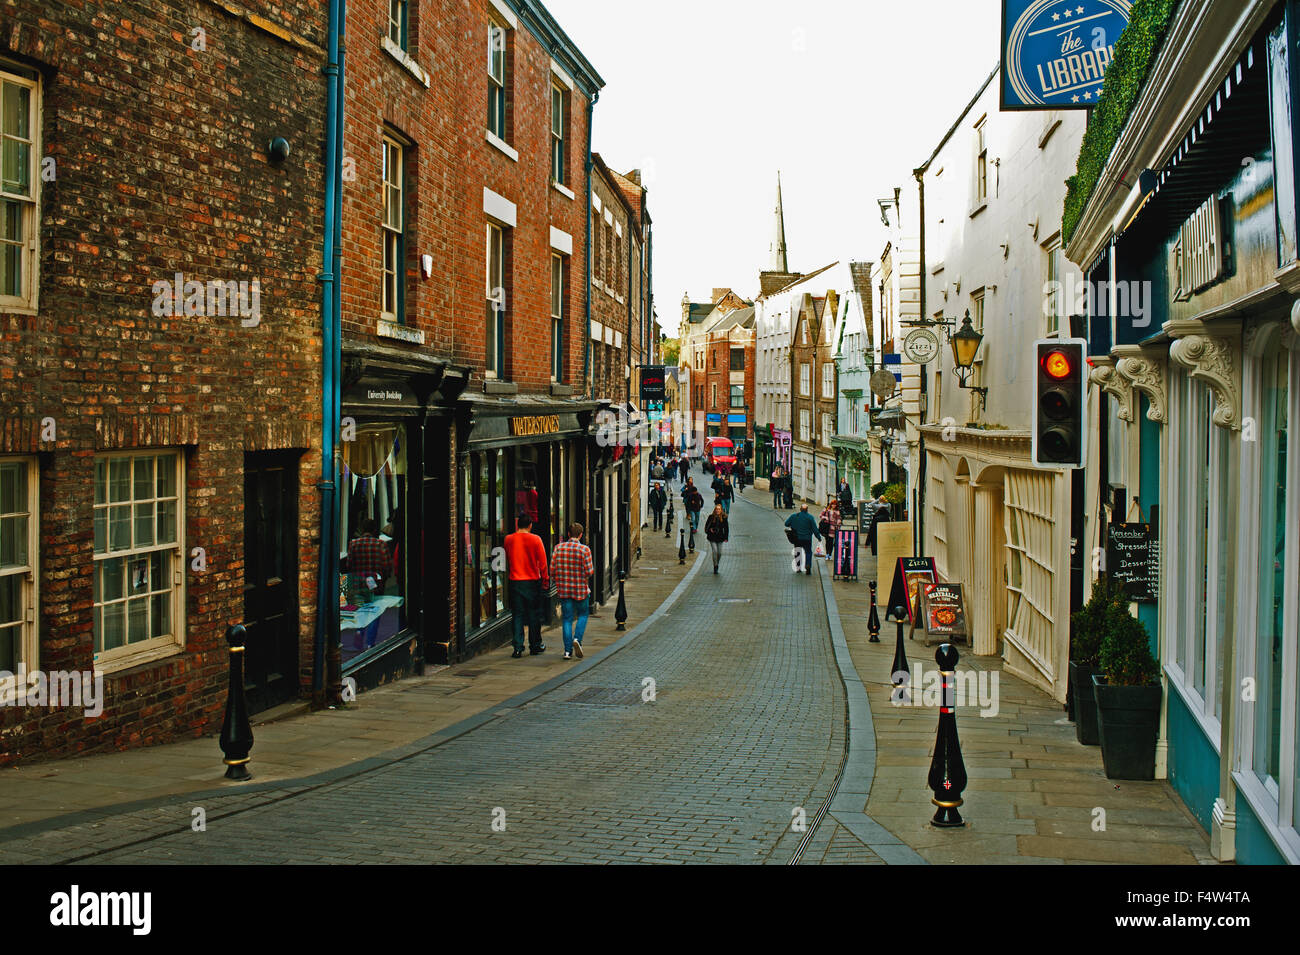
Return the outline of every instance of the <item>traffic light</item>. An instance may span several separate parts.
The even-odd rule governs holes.
[[[1086,447],[1086,399],[1087,393],[1085,351],[1086,341],[1082,339],[1051,339],[1035,341],[1036,365],[1035,395],[1033,412],[1032,463],[1038,468],[1081,468],[1085,465]]]

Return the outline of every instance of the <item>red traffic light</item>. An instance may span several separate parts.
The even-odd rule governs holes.
[[[1055,379],[1062,379],[1070,375],[1073,369],[1069,358],[1064,352],[1057,350],[1052,350],[1042,360],[1042,367],[1049,376]]]

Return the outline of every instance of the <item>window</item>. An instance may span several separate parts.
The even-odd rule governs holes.
[[[567,167],[566,138],[568,103],[568,90],[553,82],[551,90],[551,150],[552,164],[551,177],[553,182],[563,185],[567,182],[566,171]]]
[[[390,0],[389,9],[389,17],[388,36],[391,41],[402,49],[409,52],[408,43],[408,0]]]
[[[38,511],[36,503],[37,483],[34,462],[28,459],[0,459],[0,671],[14,673],[21,667],[29,671],[37,668],[37,650],[35,622],[37,530],[35,516]]]
[[[745,408],[744,385],[736,384],[730,386],[730,408]]]
[[[745,368],[745,353],[743,349],[731,349],[730,354],[730,371],[743,371]]]
[[[985,133],[986,129],[986,117],[982,117],[977,123],[975,127],[974,147],[976,155],[975,168],[974,201],[973,205],[977,209],[987,201],[988,195],[988,159]]]
[[[485,370],[488,377],[503,378],[505,374],[504,363],[505,313],[506,307],[505,270],[505,249],[504,228],[489,222],[486,228],[486,365]]]
[[[811,372],[809,363],[803,362],[800,366],[800,394],[808,397],[811,393]]]
[[[833,415],[826,413],[822,414],[822,442],[826,447],[830,447],[833,431]]]
[[[402,144],[386,135],[383,139],[382,173],[383,177],[383,220],[382,224],[383,258],[382,310],[384,318],[399,323],[404,322],[405,276],[405,249],[404,232],[405,210],[404,177],[404,150]]]
[[[507,59],[507,28],[494,20],[489,20],[488,29],[488,96],[487,127],[488,131],[503,141],[508,141],[506,122]]]
[[[180,643],[181,576],[183,563],[180,534],[183,518],[178,489],[183,486],[180,455],[173,451],[98,456],[95,461],[94,500],[93,636],[96,665],[111,662],[153,650],[167,651]]]
[[[1064,312],[1064,292],[1061,284],[1064,279],[1064,259],[1058,235],[1045,247],[1046,265],[1046,295],[1044,305],[1046,320],[1046,333],[1048,337],[1059,335]]]
[[[717,393],[718,387],[716,383],[711,385],[711,397],[710,408],[718,408],[718,398]]]
[[[823,364],[822,387],[822,398],[834,398],[834,364],[829,362]]]
[[[39,194],[39,180],[34,163],[39,163],[39,88],[36,73],[0,62],[0,307],[35,311],[37,304],[36,280]]]
[[[800,409],[800,441],[804,443],[809,443],[811,439],[811,414],[810,409]]]
[[[551,308],[552,330],[551,380],[555,382],[563,382],[563,321],[564,299],[564,256],[553,253],[551,261]]]

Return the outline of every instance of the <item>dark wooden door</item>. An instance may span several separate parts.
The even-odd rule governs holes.
[[[259,452],[245,454],[244,507],[244,624],[247,629],[245,664],[245,685],[249,711],[256,713],[298,696],[298,555],[297,456],[282,453]]]

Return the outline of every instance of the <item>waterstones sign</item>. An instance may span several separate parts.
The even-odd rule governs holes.
[[[1029,110],[1087,108],[1094,106],[1101,93],[1105,70],[1113,58],[1114,44],[1130,19],[1132,0],[1003,0],[1001,78],[1001,108]]]

